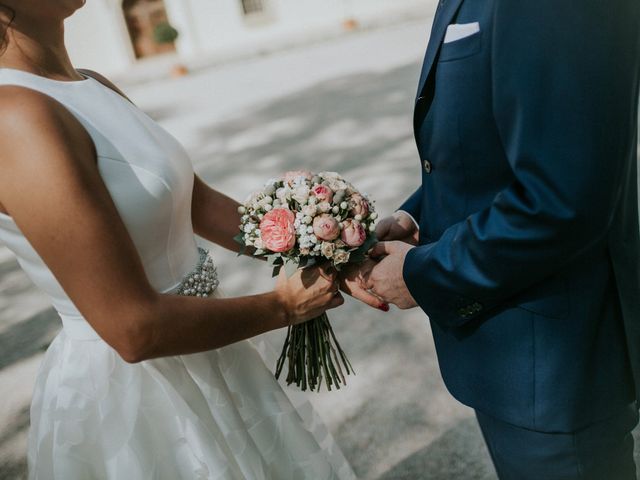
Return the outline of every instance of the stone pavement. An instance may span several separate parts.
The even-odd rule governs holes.
[[[181,140],[192,155],[197,172],[214,187],[240,200],[267,178],[285,170],[302,167],[314,170],[338,170],[378,200],[377,207],[382,215],[390,213],[417,185],[418,162],[411,129],[412,103],[430,19],[352,35],[321,44],[203,70],[179,80],[162,80],[146,85],[131,85],[125,93]],[[387,480],[490,480],[496,479],[471,410],[459,404],[448,394],[442,382],[426,317],[419,311],[381,313],[369,309],[351,300],[342,309],[332,312],[334,326],[358,373],[341,392],[310,394],[360,478]],[[42,352],[60,325],[46,304],[46,300],[29,284],[10,255],[0,247],[0,469],[0,480],[24,478],[24,453],[30,391]],[[269,269],[259,262],[214,249],[226,294],[239,295],[263,291],[272,285]],[[282,331],[265,336],[276,348],[283,342]]]

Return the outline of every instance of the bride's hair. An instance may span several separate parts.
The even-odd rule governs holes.
[[[9,28],[15,19],[16,13],[12,8],[0,3],[0,13],[5,13],[8,17],[8,22],[0,21],[0,55],[4,53],[8,43],[8,34]]]

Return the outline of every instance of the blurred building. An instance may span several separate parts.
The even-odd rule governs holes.
[[[84,8],[69,20],[67,26],[67,40],[73,61],[79,66],[98,69],[111,73],[122,71],[138,60],[173,51],[186,60],[209,54],[214,55],[237,51],[257,50],[291,44],[342,28],[352,28],[355,23],[365,24],[388,20],[396,16],[429,14],[431,0],[88,0]]]

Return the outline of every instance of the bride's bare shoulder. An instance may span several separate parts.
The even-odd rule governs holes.
[[[29,203],[29,195],[23,196],[34,188],[34,172],[39,174],[53,184],[64,185],[72,177],[95,168],[95,147],[89,134],[69,110],[56,100],[40,92],[20,86],[0,86],[0,103],[2,110],[0,117],[0,212],[7,213],[11,202],[17,199],[24,203]]]
[[[88,134],[82,125],[66,107],[53,98],[35,90],[21,86],[3,85],[0,89],[0,105],[2,105],[2,115],[0,115],[0,143],[3,153],[2,158],[10,158],[13,151],[20,152],[46,147],[50,148],[62,145],[77,149],[92,148],[93,144]]]

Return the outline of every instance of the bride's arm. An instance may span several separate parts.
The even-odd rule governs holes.
[[[239,251],[240,245],[232,239],[240,232],[239,227],[241,220],[240,215],[237,210],[240,204],[236,201],[210,187],[195,174],[192,202],[192,222],[195,233],[204,238],[235,252]]]
[[[136,362],[155,357],[193,353],[218,348],[255,335],[314,317],[324,310],[342,304],[342,298],[332,295],[336,287],[329,274],[317,270],[298,273],[289,279],[281,277],[274,292],[242,298],[212,299],[158,294],[150,285],[135,247],[98,172],[93,143],[79,122],[60,104],[38,93],[17,87],[0,87],[0,97],[3,113],[0,117],[0,204],[12,217],[26,237],[50,269],[81,313],[104,340],[129,362]]]

